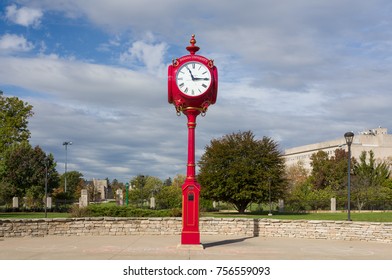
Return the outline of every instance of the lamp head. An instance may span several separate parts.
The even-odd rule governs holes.
[[[354,136],[354,133],[352,132],[346,132],[344,135],[347,145],[350,146],[352,144]]]

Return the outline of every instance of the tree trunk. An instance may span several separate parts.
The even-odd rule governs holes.
[[[244,214],[246,209],[248,205],[248,203],[243,203],[245,204],[240,203],[236,205],[236,207],[238,211],[240,214]]]

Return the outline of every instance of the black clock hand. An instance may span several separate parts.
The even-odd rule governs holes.
[[[207,81],[210,79],[208,78],[193,78],[194,81],[200,80],[204,80]]]
[[[189,72],[191,76],[193,82],[195,80],[194,76],[193,76],[191,71],[188,67],[187,65],[185,66]]]

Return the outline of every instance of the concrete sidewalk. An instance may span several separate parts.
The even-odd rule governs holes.
[[[200,250],[191,250],[179,247],[180,236],[168,236],[161,235],[157,236],[57,236],[10,238],[0,238],[0,259],[5,260],[131,260],[168,260],[172,259],[185,260],[243,260],[247,259],[280,260],[379,260],[383,259],[392,260],[392,244],[351,241],[322,240],[252,237],[239,237],[216,235],[202,235],[201,239],[204,249]]]

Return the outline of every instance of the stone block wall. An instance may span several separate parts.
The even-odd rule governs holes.
[[[339,221],[320,221],[260,219],[214,218],[200,218],[200,229],[201,235],[218,235],[275,237],[321,239],[369,241],[392,243],[392,223],[351,222]],[[182,218],[119,218],[101,217],[99,218],[80,218],[38,219],[6,219],[0,220],[0,237],[14,237],[59,235],[63,236],[80,235],[180,235],[182,227]]]
[[[374,241],[379,242],[392,243],[392,223],[353,222],[343,221],[324,221],[284,220],[260,219],[258,223],[258,228],[255,234],[260,236],[271,237],[303,238],[314,239],[350,240],[361,241]]]

